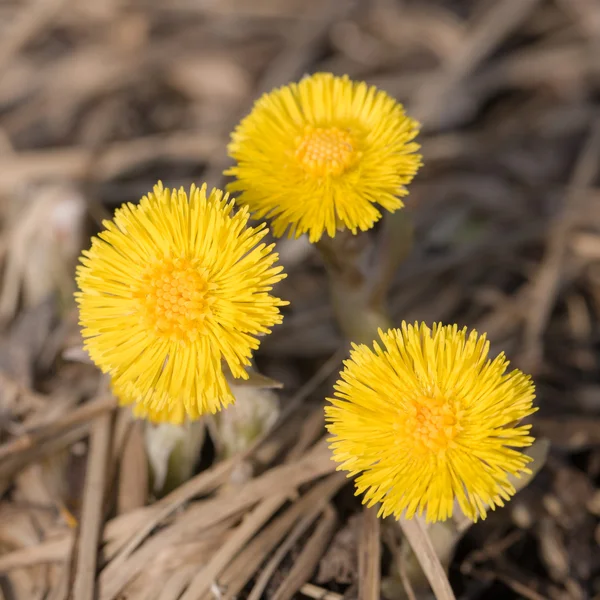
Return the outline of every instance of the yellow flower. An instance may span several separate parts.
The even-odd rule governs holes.
[[[207,198],[206,187],[191,187],[189,198],[183,189],[170,191],[159,184],[136,205],[129,203],[117,210],[113,221],[105,221],[106,230],[93,239],[90,250],[84,252],[76,275],[80,291],[76,294],[86,348],[91,358],[103,371],[111,375],[114,390],[124,403],[136,402],[135,413],[155,421],[181,422],[185,417],[196,418],[207,411],[213,413],[234,400],[223,370],[223,360],[235,378],[248,378],[244,367],[249,364],[252,351],[258,347],[257,335],[269,333],[271,326],[282,321],[278,307],[288,304],[269,294],[273,285],[284,277],[281,267],[273,266],[278,257],[271,246],[259,242],[267,233],[266,227],[247,228],[248,212],[245,208],[233,215],[233,202],[219,190],[213,190]]]
[[[503,353],[493,360],[488,359],[489,343],[475,332],[468,335],[465,329],[437,324],[431,329],[424,325],[402,323],[401,328],[379,333],[383,342],[383,348],[376,342],[373,350],[364,345],[354,346],[326,412],[327,428],[334,437],[330,439],[335,461],[342,463],[338,468],[349,471],[351,476],[362,473],[356,480],[356,494],[365,493],[363,502],[370,506],[381,501],[380,515],[410,518],[425,511],[428,521],[444,520],[451,517],[455,498],[465,515],[473,520],[486,517],[486,507],[502,506],[515,491],[507,474],[517,476],[530,471],[525,466],[531,459],[513,448],[529,446],[534,440],[529,435],[530,425],[518,426],[519,421],[536,410],[532,406],[534,387],[529,377],[517,370],[506,373],[508,362]]]
[[[327,73],[319,73],[264,95],[256,103],[252,111],[234,130],[228,151],[238,164],[225,172],[238,180],[228,186],[228,191],[242,191],[238,201],[250,208],[256,218],[271,218],[274,235],[281,236],[289,229],[289,235],[297,237],[308,231],[310,242],[317,242],[325,232],[333,238],[338,228],[349,228],[353,233],[370,228],[382,216],[376,204],[392,212],[404,206],[399,197],[406,195],[405,185],[411,181],[421,163],[421,156],[416,153],[420,146],[413,141],[418,132],[418,122],[406,116],[402,106],[384,92],[362,82],[356,82]]]

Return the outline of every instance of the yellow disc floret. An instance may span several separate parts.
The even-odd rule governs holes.
[[[205,318],[211,315],[211,305],[215,299],[210,292],[217,287],[209,283],[207,270],[202,267],[200,259],[166,258],[151,265],[143,272],[140,282],[134,286],[134,296],[139,299],[139,313],[144,325],[164,339],[192,342],[206,332]]]
[[[303,134],[299,139],[296,156],[307,172],[317,176],[340,175],[351,165],[357,154],[355,148],[356,143],[351,134],[337,127],[317,128],[307,125]]]
[[[398,416],[398,432],[405,432],[412,437],[414,445],[424,452],[437,453],[440,457],[450,448],[455,447],[454,439],[462,428],[460,424],[460,412],[454,403],[439,397],[418,396],[413,400],[408,400],[406,412]]]

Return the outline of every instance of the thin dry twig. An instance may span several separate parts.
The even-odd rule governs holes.
[[[411,519],[400,518],[399,523],[405,536],[412,548],[429,582],[437,600],[456,600],[444,569],[435,551],[421,517],[416,516]]]
[[[110,450],[112,414],[104,413],[97,418],[92,429],[88,463],[83,500],[83,504],[78,543],[78,551],[72,596],[73,600],[94,600],[96,576],[97,556],[103,521],[103,512],[106,488],[106,475]]]
[[[42,427],[37,427],[10,441],[0,446],[0,460],[4,460],[10,456],[24,451],[30,449],[43,440],[48,439],[55,435],[82,423],[91,420],[97,415],[115,408],[117,404],[117,400],[112,396],[107,396],[84,404],[80,407],[67,413],[59,419]]]
[[[523,530],[516,530],[494,543],[488,544],[484,547],[473,551],[463,562],[460,569],[468,572],[475,568],[475,564],[484,562],[500,555],[506,551],[507,549],[518,541],[523,538]]]
[[[562,210],[549,237],[545,256],[531,285],[530,303],[525,322],[524,345],[522,361],[529,370],[537,370],[541,360],[542,348],[541,339],[554,305],[568,248],[567,242],[578,212],[578,205],[587,194],[594,177],[597,173],[600,154],[600,120],[596,120],[587,140],[578,157],[563,205]]]
[[[315,600],[343,600],[343,596],[339,594],[325,590],[325,589],[318,586],[310,583],[305,583],[300,589],[300,593],[306,596]]]
[[[69,447],[89,434],[90,427],[90,423],[84,423],[75,427],[59,433],[49,439],[43,440],[32,447],[14,454],[0,463],[0,488],[5,485],[9,477],[11,477],[26,465],[41,458],[46,458],[59,451]]]
[[[501,41],[517,27],[533,10],[540,0],[505,0],[501,2],[491,3],[488,11],[472,31],[464,40],[461,46],[453,52],[448,54],[447,60],[440,70],[418,89],[411,102],[413,112],[424,123],[433,122],[440,108],[447,100],[449,92],[463,78],[467,75],[497,47]]]
[[[328,478],[319,488],[319,496],[308,504],[308,510],[302,520],[295,526],[286,539],[280,546],[264,568],[257,579],[255,584],[248,596],[247,600],[260,600],[264,591],[267,586],[270,579],[282,560],[296,542],[309,528],[329,501],[331,497],[343,484],[346,480],[346,476],[340,473],[335,473]],[[308,495],[303,498],[304,502],[308,499]]]
[[[191,580],[187,590],[180,600],[200,600],[225,567],[248,541],[272,516],[287,500],[287,495],[278,494],[265,500],[246,517],[243,522],[213,557],[209,563]]]
[[[167,580],[158,597],[157,600],[179,600],[193,577],[196,570],[195,565],[190,565],[176,572]]]
[[[103,576],[110,582],[112,571],[120,568],[127,558],[158,525],[181,506],[194,497],[212,491],[222,484],[230,474],[237,463],[242,459],[238,455],[230,459],[218,464],[214,467],[203,472],[176,489],[167,496],[153,506],[146,519],[146,523],[138,527],[134,534],[120,552],[109,564],[103,572]]]
[[[286,479],[288,493],[279,493],[260,504],[242,524],[202,571],[194,578],[182,600],[200,600],[208,589],[225,567],[239,553],[241,549],[256,532],[258,528],[268,520],[283,504],[288,499],[291,482],[291,478]],[[246,498],[249,491],[246,487]]]
[[[155,560],[157,568],[162,561],[156,557],[161,558],[167,553],[176,549],[178,545],[191,541],[209,549],[208,555],[212,555],[216,548],[221,547],[233,527],[238,523],[240,518],[245,511],[243,507],[227,517],[222,519],[216,519],[212,524],[210,518],[198,511],[187,510],[171,525],[165,527],[143,543],[127,560],[120,569],[113,569],[110,574],[112,578],[108,582],[102,573],[99,582],[99,595],[101,599],[109,598],[113,599],[121,596],[128,585],[146,570]],[[202,563],[206,561],[206,555],[201,552],[198,558],[198,562]],[[198,563],[195,563],[195,572],[198,568]]]
[[[51,592],[47,599],[48,600],[67,600],[69,592],[69,574],[68,569],[64,569],[57,584]]]
[[[120,464],[118,481],[117,514],[126,514],[130,511],[145,506],[148,494],[148,469],[146,452],[144,447],[143,422],[136,420],[131,426],[120,457]]]
[[[324,383],[327,379],[339,366],[343,358],[347,353],[347,348],[344,346],[331,355],[329,359],[320,367],[308,381],[306,381],[285,405],[280,416],[279,424],[301,405],[318,387]]]
[[[344,483],[345,477],[341,479],[337,472],[314,486],[303,496],[291,504],[289,508],[251,541],[226,569],[218,582],[227,590],[224,594],[224,600],[231,600],[235,598],[264,561],[271,554],[278,543],[301,517],[314,509],[322,510],[323,506]],[[288,538],[276,552],[276,556],[266,565],[263,572],[268,571],[272,563],[277,562],[276,558],[283,552],[282,547],[288,545],[288,539],[294,535],[290,533]]]
[[[413,587],[407,572],[406,559],[406,554],[403,552],[399,552],[398,561],[398,570],[401,582],[407,597],[407,600],[417,600]]]
[[[174,132],[168,135],[155,135],[111,144],[99,150],[82,147],[61,149],[39,150],[0,156],[0,170],[5,174],[0,181],[0,188],[10,191],[16,185],[33,180],[49,178],[67,178],[73,180],[82,180],[92,176],[94,181],[110,180],[123,172],[140,164],[160,158],[193,158],[200,161],[214,154],[216,150],[223,147],[224,139],[214,137],[204,134],[196,134]]]
[[[224,589],[223,600],[235,600],[240,592],[256,573],[260,566],[298,519],[302,511],[303,501],[312,495],[310,491],[305,498],[292,504],[288,509],[265,528],[245,547],[223,572],[219,579],[219,585]],[[204,600],[213,600],[207,597]]]
[[[408,600],[417,600],[417,598],[409,575],[407,561],[407,552],[408,548],[403,548],[401,532],[395,527],[388,527],[383,529],[383,536],[386,544],[392,553],[401,583]]]
[[[64,6],[68,0],[38,0],[33,6],[27,5],[22,9],[15,23],[13,23],[9,31],[9,34],[4,37],[0,46],[0,79],[2,78],[3,72],[13,57],[32,39],[42,30],[46,27],[51,20],[55,17]]]
[[[344,351],[340,350],[331,357],[298,391],[286,405],[275,428],[269,432],[245,453],[200,474],[167,496],[159,503],[113,519],[105,525],[105,558],[109,560],[114,559],[118,551],[122,552],[122,560],[125,561],[127,557],[157,525],[193,497],[213,490],[226,480],[237,464],[249,456],[279,427],[296,411],[306,397],[310,395],[335,369],[340,362]],[[22,566],[64,561],[69,555],[73,535],[69,534],[57,540],[43,542],[37,546],[36,553],[25,555],[19,550],[0,557],[0,570],[9,570]],[[36,448],[35,456],[28,457],[21,453],[17,454],[19,461],[14,464],[10,460],[4,463],[4,469],[0,469],[0,476],[14,471],[23,463],[23,459],[32,460],[41,453],[48,454],[58,449],[65,447],[86,436],[90,426],[86,424],[66,432]],[[300,438],[289,456],[300,458],[299,452],[313,436],[312,419],[306,423]],[[96,412],[87,413],[85,407],[93,408],[91,402],[70,414],[70,419],[78,421]],[[110,574],[119,566],[113,560],[105,570],[103,575]],[[112,401],[105,408],[114,406]]]
[[[474,569],[472,573],[484,579],[496,579],[500,581],[519,595],[529,600],[548,600],[546,596],[541,595],[524,584],[504,574],[488,569]]]
[[[303,401],[335,368],[341,359],[341,354],[336,353],[298,391],[292,398],[281,413],[279,420],[272,429],[256,440],[254,444],[244,452],[229,459],[201,473],[176,489],[152,507],[152,511],[148,513],[146,525],[138,528],[133,536],[117,557],[112,560],[109,568],[116,568],[143,540],[162,521],[193,497],[210,492],[215,489],[228,478],[236,466],[252,455],[261,444],[298,409]]]
[[[359,600],[379,600],[380,596],[380,560],[381,556],[380,541],[380,522],[377,516],[377,507],[363,507],[363,513],[358,546],[359,592]]]
[[[323,515],[314,532],[309,539],[299,556],[295,560],[292,568],[282,583],[272,595],[272,600],[291,600],[295,594],[306,582],[314,570],[328,543],[333,533],[337,520],[336,513],[332,506],[328,504],[323,511]]]
[[[234,489],[202,502],[188,509],[188,513],[181,517],[177,525],[172,525],[186,531],[188,518],[198,519],[196,525],[198,531],[232,516],[272,496],[275,492],[287,498],[290,492],[298,486],[327,474],[336,469],[325,443],[320,443],[299,460],[293,463],[273,468],[262,476],[245,483],[244,493],[240,494],[239,489]],[[100,575],[100,600],[113,600],[134,574],[126,566],[126,560],[138,545],[138,536],[141,542],[165,517],[172,513],[172,501],[157,512],[152,512],[146,524],[141,527],[142,536],[135,535],[118,557],[111,562]],[[177,490],[184,488],[186,483]],[[177,500],[182,500],[178,495]],[[215,481],[211,479],[213,486]]]
[[[73,539],[72,535],[67,539],[61,539],[49,541],[35,546],[29,546],[0,556],[0,573],[4,573],[16,569],[33,566],[40,564],[56,562],[63,562],[69,554]]]

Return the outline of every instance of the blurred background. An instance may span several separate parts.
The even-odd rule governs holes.
[[[552,444],[541,473],[503,510],[452,539],[449,573],[457,594],[465,598],[600,599],[600,188],[600,1],[584,0],[0,0],[0,443],[0,598],[67,598],[70,546],[78,530],[92,419],[112,406],[104,382],[82,354],[72,294],[74,265],[81,250],[121,202],[136,201],[160,179],[169,187],[203,182],[222,187],[229,132],[263,92],[319,70],[368,81],[397,97],[424,126],[420,139],[425,164],[411,187],[406,206],[416,226],[415,248],[394,279],[389,304],[395,319],[454,322],[487,332],[495,352],[505,350],[514,365],[535,375],[540,410],[533,420],[535,433]],[[300,413],[317,415],[340,360],[330,360],[344,346],[332,317],[322,263],[305,239],[277,243],[288,275],[278,294],[292,302],[283,324],[264,340],[256,362],[264,374],[286,384],[277,402],[269,397],[260,418],[266,423],[311,376]],[[337,500],[337,518],[304,579],[301,597],[356,598],[356,526],[359,510],[347,486]],[[145,489],[159,467],[145,468],[153,447],[142,425],[115,425],[110,473],[129,473],[103,484],[114,501],[105,514],[128,514],[161,495]],[[212,422],[209,438],[193,436],[189,477],[238,446],[226,425]],[[394,543],[387,538],[382,563],[386,599],[402,598],[405,592],[393,570]],[[307,541],[301,537],[261,597],[293,597],[275,593]],[[151,598],[136,579],[101,598]]]

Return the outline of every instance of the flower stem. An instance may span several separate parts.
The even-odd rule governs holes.
[[[369,231],[354,236],[348,229],[338,232],[335,237],[324,237],[316,245],[324,261],[329,278],[332,304],[337,322],[346,338],[357,343],[371,343],[376,336],[379,328],[386,330],[392,326],[387,307],[387,297],[389,288],[398,266],[409,255],[413,241],[413,226],[409,216],[404,210],[396,213],[386,215],[378,231]]]
[[[400,518],[399,523],[405,536],[418,559],[421,566],[429,582],[437,600],[455,600],[455,596],[451,588],[445,571],[440,561],[430,538],[421,518],[416,516],[411,519]]]
[[[338,325],[347,339],[356,343],[371,343],[377,336],[378,329],[388,330],[392,325],[387,308],[387,297],[389,288],[397,267],[409,254],[413,244],[413,231],[412,222],[404,210],[386,215],[377,238],[372,231],[355,235],[346,230],[338,232],[334,238],[324,237],[316,245],[324,261],[329,278],[332,305]],[[413,520],[400,519],[400,525],[418,560],[438,600],[455,600],[445,572],[426,529],[416,516]],[[361,599],[375,598],[380,591],[372,589],[374,581],[379,589],[379,578],[369,577],[371,586],[361,592]],[[368,523],[371,517],[368,512],[376,509],[366,509],[363,519]]]

